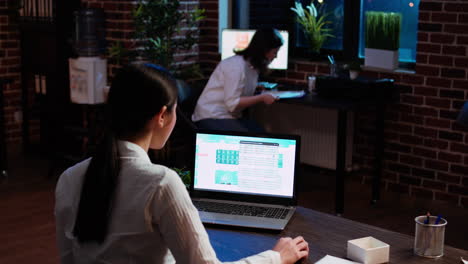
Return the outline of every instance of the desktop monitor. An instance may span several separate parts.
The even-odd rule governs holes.
[[[245,49],[248,45],[256,30],[234,29],[224,29],[222,33],[221,59],[225,59],[234,55],[234,50],[240,50]],[[279,50],[277,56],[269,65],[269,69],[287,69],[288,63],[288,49],[289,35],[287,31],[280,30],[279,32],[283,39],[283,44]]]

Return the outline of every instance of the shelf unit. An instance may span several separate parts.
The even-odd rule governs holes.
[[[53,153],[60,148],[64,125],[71,116],[69,94],[68,63],[68,58],[73,55],[71,43],[73,28],[73,11],[78,9],[82,3],[78,0],[57,1],[53,0],[22,0],[22,7],[19,11],[19,17],[21,52],[21,71],[23,120],[22,135],[24,151],[30,151],[33,145],[30,137],[38,132],[33,130],[35,121],[39,120],[39,148],[41,152]]]

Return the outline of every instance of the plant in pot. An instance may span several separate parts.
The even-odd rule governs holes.
[[[176,63],[176,54],[178,62],[186,62],[197,55],[190,51],[198,43],[199,23],[204,17],[205,10],[197,8],[193,10],[183,11],[180,8],[180,0],[147,0],[145,1],[140,1],[132,14],[134,21],[136,41],[130,49],[123,48],[121,44],[117,42],[109,49],[110,56],[116,60],[121,61],[125,58],[131,60],[139,59],[144,60],[161,65],[168,69],[177,77],[184,80],[202,78],[201,71],[198,64]]]
[[[365,55],[365,67],[371,67],[392,70],[396,69],[398,66],[398,58],[399,54],[398,52],[400,39],[401,21],[402,17],[400,13],[370,11],[366,13],[366,19],[365,38],[366,42]]]
[[[135,61],[143,61],[161,65],[167,69],[178,79],[189,82],[192,81],[197,81],[204,78],[201,70],[199,64],[191,62],[198,54],[192,50],[198,42],[199,30],[199,23],[205,18],[203,9],[181,9],[180,0],[138,0],[136,7],[132,13],[134,29],[133,40],[123,44],[117,41],[109,48],[108,53],[111,61],[119,65]],[[166,144],[166,147],[157,151],[150,151],[150,156],[154,160],[163,164],[175,154],[171,147],[171,144]]]
[[[188,168],[187,170],[184,166],[183,168],[173,167],[172,169],[178,174],[183,182],[187,189],[187,190],[189,189],[192,177],[191,171]]]
[[[330,33],[332,29],[326,26],[332,22],[326,20],[328,14],[322,12],[321,8],[318,12],[312,0],[310,5],[306,6],[305,10],[300,2],[295,2],[295,7],[290,9],[296,13],[296,22],[300,25],[303,32],[309,44],[309,48],[312,52],[319,53],[321,48],[326,40],[330,37],[335,37]]]

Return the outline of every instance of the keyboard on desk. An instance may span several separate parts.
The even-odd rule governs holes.
[[[250,216],[270,218],[281,219],[285,219],[288,214],[289,214],[290,210],[286,209],[270,207],[265,207],[248,205],[238,204],[232,204],[215,202],[201,201],[193,201],[195,206],[199,211],[206,212],[219,213],[237,215]]]

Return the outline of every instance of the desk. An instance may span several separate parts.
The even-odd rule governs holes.
[[[315,127],[309,125],[307,115],[302,115],[302,110],[296,110],[301,108],[307,111],[307,108],[314,109],[319,108],[331,110],[337,112],[335,124],[331,124],[328,121],[324,123],[325,127],[334,126],[333,131],[327,131],[335,135],[336,148],[333,156],[326,155],[330,161],[333,159],[335,163],[333,168],[336,172],[335,197],[335,212],[339,215],[344,213],[344,201],[346,166],[347,162],[349,163],[349,154],[347,159],[347,151],[352,147],[347,140],[350,128],[348,126],[349,120],[348,113],[371,109],[376,118],[375,127],[376,143],[373,164],[373,175],[372,194],[371,201],[374,203],[379,200],[382,169],[382,161],[384,150],[384,120],[386,103],[382,96],[371,101],[358,101],[349,99],[327,98],[321,97],[314,93],[310,93],[301,98],[289,99],[284,99],[279,101],[272,106],[258,108],[255,113],[257,120],[264,120],[263,125],[269,128],[268,132],[279,133],[296,133],[296,128],[300,131],[306,131],[311,129],[315,131]],[[277,121],[283,119],[275,114],[282,115],[283,112],[287,112],[289,108],[293,111],[287,114],[293,114],[293,118],[288,118],[282,122]],[[312,148],[304,138],[302,142],[308,149]],[[314,116],[311,124],[314,124],[316,118],[322,119],[320,116]],[[332,148],[327,145],[321,145],[322,148]],[[279,109],[275,112],[272,108]],[[271,112],[276,113],[270,116]],[[291,127],[291,124],[298,127]],[[274,115],[274,119],[269,117]],[[328,140],[329,136],[324,139]],[[301,156],[305,154],[301,152]],[[266,115],[263,113],[270,113]]]
[[[384,150],[384,117],[386,104],[384,98],[380,97],[373,102],[365,101],[356,101],[345,99],[330,99],[321,97],[314,93],[311,93],[302,98],[281,100],[281,103],[304,105],[314,107],[333,109],[338,110],[337,126],[336,175],[335,198],[335,210],[336,214],[341,215],[344,211],[344,180],[346,172],[345,164],[346,160],[346,150],[347,122],[348,111],[356,111],[371,106],[376,106],[376,138],[377,140],[375,148],[374,171],[371,202],[374,203],[380,198],[380,186],[382,170],[382,161]]]
[[[460,257],[468,257],[468,251],[445,246],[444,251],[444,256],[436,260],[417,256],[413,254],[413,249],[414,237],[398,233],[327,214],[304,208],[298,207],[295,214],[286,228],[280,233],[255,232],[238,230],[229,230],[211,226],[207,228],[211,243],[216,252],[219,259],[223,261],[231,261],[255,254],[265,250],[271,249],[280,237],[288,236],[293,237],[301,235],[308,241],[310,249],[309,259],[304,263],[314,263],[327,254],[342,258],[346,258],[347,241],[353,239],[369,236],[372,236],[390,245],[390,263],[419,264],[429,263],[448,264],[460,263]],[[408,225],[414,225],[413,219],[409,219]]]
[[[7,161],[6,140],[5,129],[4,108],[5,107],[4,100],[4,96],[3,92],[5,85],[12,82],[12,80],[10,79],[1,79],[0,77],[0,141],[0,174],[5,177],[7,177]]]

